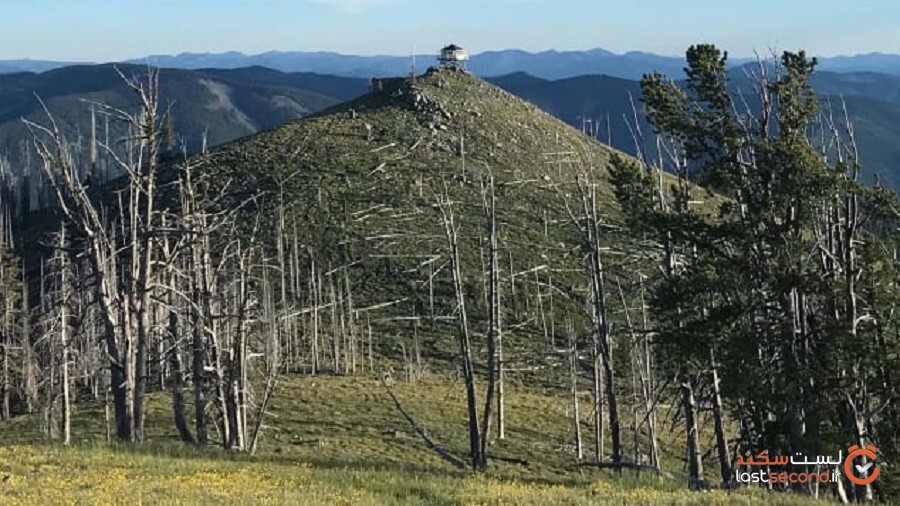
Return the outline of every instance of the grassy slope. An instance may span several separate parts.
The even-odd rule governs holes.
[[[421,78],[396,93],[388,90],[349,102],[310,117],[223,147],[212,154],[213,166],[229,175],[241,188],[266,187],[277,193],[273,179],[286,179],[284,200],[304,244],[315,252],[320,266],[345,264],[348,258],[359,262],[354,270],[354,304],[360,308],[399,299],[405,302],[370,314],[377,332],[390,336],[411,333],[411,327],[390,322],[391,318],[425,313],[429,269],[422,261],[430,255],[444,255],[445,242],[438,216],[431,208],[442,177],[449,183],[461,236],[463,260],[473,325],[478,333],[483,307],[480,252],[483,226],[479,182],[485,167],[490,167],[497,181],[498,210],[503,247],[509,249],[517,272],[554,261],[556,283],[575,285],[572,272],[580,255],[559,244],[574,244],[573,234],[546,173],[570,180],[571,165],[557,166],[544,163],[556,152],[566,151],[597,166],[604,166],[610,152],[546,113],[475,77],[455,72],[440,72]],[[456,351],[451,323],[425,335],[427,356],[448,356]],[[446,268],[436,279],[437,315],[453,314],[452,288]],[[534,303],[528,309],[520,296],[516,312],[507,320],[510,324],[533,320],[517,336],[532,339],[536,330]],[[461,176],[460,137],[465,131],[466,177]],[[603,209],[612,210],[610,187],[601,186]],[[541,224],[547,211],[550,221],[546,236]],[[531,290],[527,276],[517,288]],[[275,229],[272,223],[262,226],[263,232]],[[446,265],[445,255],[434,266]],[[263,205],[272,210],[274,201]],[[423,97],[416,106],[415,95]],[[366,125],[373,127],[369,138]]]
[[[237,455],[220,450],[186,447],[175,441],[169,422],[166,396],[155,396],[150,404],[148,442],[135,447],[104,444],[103,411],[96,405],[79,405],[73,429],[76,444],[71,448],[43,444],[34,430],[37,421],[26,416],[0,428],[0,490],[4,504],[541,504],[810,504],[805,500],[747,490],[732,494],[721,492],[687,493],[680,477],[625,474],[619,476],[586,468],[574,469],[564,398],[513,387],[509,394],[508,439],[495,445],[497,455],[529,460],[530,466],[494,462],[488,477],[475,477],[448,464],[427,449],[393,405],[382,386],[372,379],[287,377],[281,381],[269,425],[257,456]],[[394,389],[401,402],[435,438],[461,457],[465,438],[463,394],[451,378],[435,378],[424,382],[395,384]]]
[[[8,444],[0,455],[0,480],[7,475],[5,498],[30,504],[45,496],[51,502],[145,502],[334,504],[339,503],[441,503],[722,504],[791,501],[783,496],[765,497],[756,492],[688,494],[684,489],[681,434],[667,434],[663,454],[666,477],[621,475],[574,467],[573,430],[562,385],[560,359],[539,328],[530,275],[516,280],[517,297],[507,290],[506,326],[517,329],[507,334],[508,366],[513,369],[540,367],[540,373],[510,372],[507,439],[493,446],[495,456],[528,461],[529,466],[495,460],[489,478],[475,478],[447,463],[426,447],[392,405],[382,386],[371,378],[283,378],[258,456],[251,458],[186,447],[175,440],[166,395],[153,397],[148,416],[148,442],[136,448],[105,446],[103,409],[81,404],[73,431],[78,448],[39,447],[35,419],[22,418],[0,429],[0,442]],[[610,150],[587,139],[563,123],[487,83],[463,74],[442,72],[421,78],[398,94],[388,92],[367,96],[308,119],[228,145],[212,153],[215,168],[235,181],[233,188],[273,187],[273,179],[291,178],[284,188],[290,219],[296,222],[303,244],[311,246],[324,262],[359,261],[352,277],[357,308],[403,297],[409,301],[372,314],[380,371],[397,364],[400,344],[410,349],[410,327],[391,318],[422,312],[423,269],[409,255],[442,253],[442,232],[434,212],[427,212],[436,175],[445,174],[461,228],[467,293],[479,364],[483,362],[483,315],[479,252],[482,223],[478,183],[479,172],[489,165],[496,176],[503,248],[512,254],[516,271],[549,264],[556,285],[577,295],[583,282],[579,253],[568,246],[576,243],[553,185],[571,183],[573,163],[554,163],[560,158],[596,164],[602,178]],[[420,329],[426,365],[438,374],[423,382],[394,386],[402,403],[435,439],[461,459],[466,449],[462,386],[449,377],[456,349],[452,325]],[[438,316],[453,314],[448,276],[442,275],[436,286]],[[599,181],[603,212],[616,216],[609,186]],[[459,135],[465,130],[469,173],[460,175]],[[582,409],[587,439],[589,409]],[[622,434],[628,445],[634,436],[626,429]],[[373,125],[371,138],[365,133],[365,124]],[[566,305],[556,302],[561,319]],[[263,223],[262,231],[274,230],[270,223]],[[390,262],[377,255],[395,254]]]

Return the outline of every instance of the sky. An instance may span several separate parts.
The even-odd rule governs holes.
[[[804,49],[816,56],[848,55],[873,52],[900,53],[900,38],[894,34],[900,25],[900,3],[895,0],[613,0],[79,0],[0,0],[0,59],[36,59],[70,61],[115,61],[157,54],[220,52],[234,50],[251,54],[269,51],[331,51],[349,54],[406,54],[434,52],[451,41],[473,52],[514,48],[532,51],[602,48],[619,53],[636,50],[676,56],[692,43],[711,42],[738,57],[771,50]]]

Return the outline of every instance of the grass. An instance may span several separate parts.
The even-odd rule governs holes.
[[[448,374],[456,367],[452,324],[415,329],[395,317],[424,314],[427,270],[421,258],[445,254],[441,228],[431,207],[440,181],[446,180],[461,230],[462,261],[476,354],[483,358],[484,302],[482,274],[483,225],[478,174],[488,166],[496,176],[504,269],[514,272],[545,266],[541,273],[508,279],[506,312],[508,367],[539,372],[510,372],[507,402],[507,439],[491,443],[494,459],[486,477],[452,466],[426,447],[395,407],[381,384],[370,377],[283,377],[256,456],[182,445],[175,436],[166,394],[154,395],[148,405],[146,442],[135,446],[108,445],[102,404],[83,402],[77,406],[71,449],[45,443],[36,418],[22,417],[0,427],[0,503],[7,504],[654,504],[809,504],[807,500],[753,490],[688,493],[682,465],[683,436],[663,434],[664,476],[576,467],[569,402],[559,385],[565,384],[559,349],[564,337],[557,332],[555,344],[542,333],[536,299],[551,300],[538,287],[550,281],[570,295],[554,303],[559,329],[566,314],[575,318],[574,327],[584,341],[584,272],[576,234],[556,190],[573,191],[574,167],[583,162],[598,166],[598,191],[603,213],[617,214],[610,187],[602,181],[610,151],[552,117],[484,82],[463,74],[440,72],[418,79],[398,96],[388,91],[343,104],[323,114],[225,146],[212,154],[209,168],[233,179],[238,192],[274,187],[282,179],[289,220],[300,232],[299,242],[312,248],[322,269],[357,261],[350,275],[358,308],[400,299],[406,302],[371,314],[379,362],[399,361],[400,349],[413,350],[412,336],[421,331],[422,354],[434,375],[414,383],[399,382],[393,387],[401,403],[438,443],[463,460],[467,448],[463,387]],[[452,315],[455,308],[446,269],[435,280],[436,315]],[[272,231],[273,201],[264,201],[261,231]],[[462,175],[459,148],[464,131],[468,172]],[[590,453],[588,409],[583,409],[586,453]],[[634,436],[625,428],[622,438],[628,446]],[[612,266],[611,272],[628,272],[629,266]]]
[[[565,398],[522,388],[509,389],[507,440],[495,441],[493,455],[526,460],[529,466],[493,461],[488,475],[479,477],[444,462],[422,442],[392,404],[380,382],[363,378],[290,376],[282,382],[257,456],[183,445],[175,441],[168,421],[167,396],[153,396],[148,417],[148,440],[139,445],[107,444],[96,405],[80,405],[73,428],[75,445],[67,447],[44,442],[36,430],[37,420],[23,416],[0,428],[0,504],[427,504],[760,504],[810,504],[808,500],[758,490],[687,492],[680,472],[660,476],[627,472],[621,474],[574,467],[570,426],[565,410]],[[397,383],[393,388],[406,409],[426,428],[429,434],[457,456],[464,457],[465,435],[462,387],[450,378],[438,377],[413,383]],[[666,467],[677,470],[678,464],[670,454]]]
[[[411,347],[412,324],[400,324],[395,318],[426,315],[430,308],[428,279],[433,279],[435,315],[454,315],[455,306],[443,226],[433,206],[446,187],[459,231],[460,253],[471,327],[476,334],[486,332],[486,301],[483,276],[485,248],[481,180],[488,167],[495,178],[506,325],[518,329],[508,336],[516,347],[515,367],[545,367],[547,352],[559,348],[564,340],[549,344],[536,301],[542,298],[560,330],[569,316],[580,335],[589,324],[584,309],[588,295],[582,238],[564,203],[578,212],[581,206],[574,180],[586,166],[594,167],[600,211],[613,225],[620,215],[606,169],[612,151],[548,114],[479,78],[463,73],[439,70],[291,123],[214,149],[207,165],[241,200],[250,189],[268,190],[259,202],[261,225],[248,207],[248,225],[262,242],[275,243],[268,235],[277,230],[275,209],[283,202],[291,241],[295,230],[303,264],[312,255],[323,272],[348,264],[355,307],[365,308],[396,300],[397,304],[364,314],[382,340],[381,354],[396,357]],[[421,343],[426,357],[456,356],[454,339],[433,339],[435,331]],[[638,267],[620,265],[625,256],[604,258],[611,280],[621,273],[627,284]],[[604,240],[613,248],[626,233],[613,228]],[[439,324],[444,337],[454,334],[453,322]]]
[[[532,482],[493,476],[485,477],[445,475],[405,471],[351,468],[322,468],[299,462],[291,463],[263,459],[247,461],[206,456],[158,455],[106,448],[26,447],[0,447],[0,466],[3,470],[3,504],[324,504],[424,504],[754,504],[764,500],[772,504],[806,504],[802,501],[750,492],[731,494],[716,491],[696,493],[657,487],[634,481],[618,483],[600,479],[578,486]]]

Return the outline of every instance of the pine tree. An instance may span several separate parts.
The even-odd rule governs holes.
[[[686,419],[690,420],[690,397],[697,394],[690,380],[711,374],[712,392],[699,394],[712,402],[716,416],[718,454],[723,481],[729,481],[728,442],[721,427],[727,412],[742,424],[738,450],[820,454],[851,444],[884,443],[874,434],[881,418],[871,409],[877,402],[891,406],[888,390],[875,393],[875,384],[884,385],[887,352],[894,345],[881,333],[895,324],[883,315],[893,307],[888,253],[895,250],[883,231],[891,228],[882,221],[880,233],[871,228],[872,215],[896,219],[859,181],[860,167],[851,125],[836,126],[833,116],[824,116],[810,81],[817,62],[801,52],[785,52],[777,64],[762,63],[757,72],[755,106],[735,100],[728,81],[727,56],[712,45],[697,45],[687,51],[686,83],[683,87],[656,73],[644,77],[641,84],[649,120],[668,147],[669,166],[678,176],[674,188],[654,190],[647,169],[615,159],[610,174],[630,224],[650,235],[658,248],[663,274],[654,286],[652,301],[661,350],[681,378]],[[713,189],[717,195],[705,195],[705,205],[693,205],[702,192],[687,181]],[[698,461],[689,458],[692,481],[703,478]],[[812,141],[812,128],[823,128],[828,142]],[[874,496],[870,487],[854,492],[860,500]],[[698,453],[689,435],[689,455]],[[837,494],[848,495],[839,483]]]

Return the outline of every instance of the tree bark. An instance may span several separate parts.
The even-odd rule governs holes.
[[[178,312],[173,308],[169,308],[167,332],[169,339],[169,359],[171,370],[171,384],[173,415],[176,428],[182,441],[186,443],[194,443],[195,441],[188,426],[186,415],[184,399],[184,369],[178,335]],[[174,302],[170,298],[170,305]]]
[[[732,467],[730,457],[729,444],[725,430],[724,413],[719,383],[718,366],[711,350],[711,370],[713,393],[713,411],[717,453],[723,488],[730,488],[732,481]]]
[[[449,250],[454,289],[457,306],[458,339],[460,348],[460,356],[466,390],[470,453],[473,470],[478,471],[483,471],[480,450],[480,433],[478,424],[476,390],[475,380],[465,302],[464,289],[461,270],[457,230],[449,200],[449,195],[445,186],[444,195],[438,205],[444,227]]]
[[[498,382],[498,375],[497,344],[500,339],[501,331],[501,306],[499,288],[500,281],[499,272],[498,245],[496,211],[496,200],[493,175],[488,173],[487,187],[483,189],[483,204],[486,220],[486,225],[489,243],[489,285],[488,308],[489,317],[488,326],[487,359],[488,379],[481,432],[481,447],[479,451],[481,471],[486,470],[492,409]]]
[[[578,395],[578,351],[577,342],[571,320],[567,320],[567,329],[569,348],[569,357],[570,379],[571,395],[573,414],[573,420],[575,435],[576,457],[579,461],[583,459],[582,435]]]
[[[685,423],[687,442],[687,451],[689,488],[696,489],[704,488],[702,457],[699,440],[699,431],[696,414],[696,405],[694,393],[694,388],[691,380],[686,371],[681,371],[681,380],[682,406],[685,417]]]

